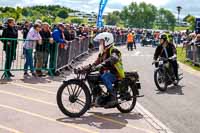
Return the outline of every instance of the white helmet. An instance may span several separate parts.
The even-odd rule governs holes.
[[[105,47],[109,46],[110,45],[114,42],[114,38],[112,33],[106,32],[105,32],[98,34],[94,39],[94,41],[98,41],[103,39],[105,42]]]

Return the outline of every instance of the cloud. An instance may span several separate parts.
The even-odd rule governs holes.
[[[108,0],[107,7],[106,5],[105,12],[110,12],[116,10],[120,10],[125,6],[129,5],[133,1],[138,3],[143,2],[150,3],[158,7],[162,7],[166,8],[170,10],[175,14],[177,13],[176,9],[176,5],[177,7],[179,5],[183,7],[183,10],[181,11],[182,15],[192,14],[193,15],[200,16],[200,7],[199,0]],[[15,6],[13,7],[20,6],[24,6],[43,5],[59,5],[64,6],[78,10],[89,12],[93,11],[98,12],[99,2],[101,0],[0,0],[0,6]]]
[[[196,16],[200,16],[200,9],[199,11],[200,7],[199,0],[175,0],[177,1],[173,0],[174,1],[170,0],[172,1],[167,2],[163,7],[170,9],[174,13],[176,14],[177,12],[176,6],[177,8],[177,6],[181,6],[182,7],[181,14],[184,15],[191,14]]]

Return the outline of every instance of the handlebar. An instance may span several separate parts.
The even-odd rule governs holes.
[[[176,58],[176,56],[174,56],[167,58],[161,57],[156,61],[153,62],[152,65],[156,64],[154,63],[159,63],[159,61],[169,62],[167,61],[171,60],[175,60]]]

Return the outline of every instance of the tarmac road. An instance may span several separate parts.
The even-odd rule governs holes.
[[[151,65],[152,63],[153,56],[155,49],[151,47],[139,47],[138,51],[131,51],[127,52],[126,48],[122,48],[123,53],[125,53],[124,58],[124,62],[126,70],[131,70],[135,69],[139,71],[142,88],[141,92],[146,96],[143,98],[139,99],[139,103],[141,104],[157,118],[160,120],[175,133],[200,133],[200,105],[199,107],[200,99],[200,73],[192,70],[184,65],[181,65],[180,73],[184,73],[184,79],[180,83],[180,87],[170,87],[167,91],[163,93],[158,91],[154,83],[153,74],[154,70],[154,66]]]
[[[170,88],[167,92],[162,93],[157,90],[153,81],[153,75],[154,67],[151,65],[152,61],[152,56],[154,52],[154,48],[148,47],[139,47],[137,51],[129,51],[124,47],[119,47],[123,54],[123,59],[126,70],[131,71],[138,70],[142,86],[141,94],[145,94],[145,98],[139,98],[139,102],[133,112],[129,114],[122,114],[116,109],[105,110],[100,108],[96,108],[89,110],[82,118],[69,118],[61,113],[56,104],[56,96],[57,88],[62,84],[63,77],[51,79],[52,78],[32,78],[23,80],[22,73],[15,73],[16,77],[10,82],[4,84],[0,84],[0,133],[64,133],[68,132],[73,133],[81,133],[85,132],[90,133],[134,133],[170,133],[170,129],[176,133],[198,133],[200,129],[200,114],[199,116],[200,109],[199,105],[200,101],[199,95],[200,87],[198,82],[200,78],[196,73],[187,68],[183,67],[184,77],[183,81],[181,83],[179,88]],[[78,65],[85,65],[93,62],[98,55],[94,53],[89,57],[82,59],[82,63]],[[68,80],[72,76],[66,73]]]

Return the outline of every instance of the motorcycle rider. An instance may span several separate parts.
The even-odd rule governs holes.
[[[129,52],[129,50],[133,51],[133,43],[136,50],[136,46],[134,40],[134,35],[130,29],[128,36],[127,34],[127,47]]]
[[[168,58],[168,59],[171,58],[173,59],[168,61],[172,64],[172,65],[174,72],[176,78],[174,82],[176,83],[174,84],[177,84],[179,80],[178,69],[178,64],[176,58],[176,49],[174,45],[175,44],[169,43],[168,38],[166,34],[162,34],[160,37],[160,45],[156,48],[154,56],[154,63],[159,57]]]
[[[94,41],[98,41],[99,43],[99,54],[97,59],[92,65],[92,67],[97,68],[100,72],[101,76],[100,77],[107,89],[109,94],[109,101],[107,102],[107,106],[113,106],[117,104],[117,101],[116,92],[112,86],[114,82],[118,79],[123,79],[125,76],[121,56],[121,52],[117,49],[114,46],[114,38],[112,33],[104,32],[99,34],[94,38]]]

